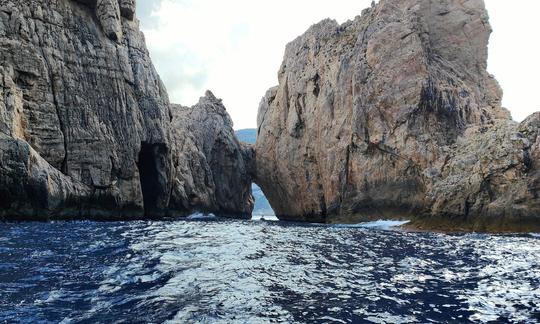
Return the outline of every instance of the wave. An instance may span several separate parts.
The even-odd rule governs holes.
[[[404,221],[384,220],[381,219],[376,221],[359,223],[350,225],[344,224],[333,225],[334,227],[343,228],[365,228],[383,230],[393,230],[397,227],[399,227],[407,224],[411,222],[408,220]]]

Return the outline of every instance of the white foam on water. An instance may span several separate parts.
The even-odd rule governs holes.
[[[383,230],[392,230],[396,227],[402,226],[406,224],[410,223],[410,221],[405,221],[383,220],[376,220],[378,221],[360,223],[356,224],[348,225],[342,224],[336,225],[336,227],[340,227],[361,228],[365,228]]]
[[[201,220],[214,219],[218,218],[213,214],[209,214],[195,213],[197,214],[193,214],[187,217],[186,219],[191,220]]]
[[[364,223],[358,224],[362,227],[371,228],[375,228],[388,230],[393,228],[396,227],[402,226],[407,224],[411,222],[409,220],[405,221],[401,221],[383,220],[379,220],[377,221]]]

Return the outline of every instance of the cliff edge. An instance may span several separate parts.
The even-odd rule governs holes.
[[[57,219],[65,218],[126,219],[177,216],[208,209],[206,204],[178,204],[172,193],[181,191],[185,181],[178,181],[178,166],[187,164],[178,150],[179,132],[188,136],[173,120],[175,114],[170,105],[166,90],[152,64],[135,15],[135,0],[60,0],[47,2],[31,0],[0,0],[0,219]],[[217,202],[209,212],[232,214],[239,212],[243,217],[251,213],[249,184],[234,182],[228,190],[239,192],[245,199],[240,203],[230,206],[227,195],[217,197]],[[215,124],[214,127],[230,127],[217,135],[228,143],[235,141],[231,124]],[[204,190],[213,184],[204,181],[199,189]],[[244,161],[234,161],[238,166]],[[200,154],[209,153],[201,149]]]
[[[540,213],[538,161],[538,114],[520,124],[513,122],[508,111],[501,107],[502,92],[496,80],[486,71],[490,28],[484,1],[382,0],[351,21],[340,25],[332,20],[323,20],[287,46],[279,75],[279,85],[268,91],[259,108],[258,124],[256,181],[264,191],[280,219],[316,222],[357,222],[383,218],[413,219],[418,227],[475,230],[520,230],[540,229]]]

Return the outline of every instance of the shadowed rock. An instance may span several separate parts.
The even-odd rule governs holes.
[[[120,9],[122,16],[130,20],[133,20],[135,15],[136,7],[136,0],[119,0]]]
[[[254,160],[252,146],[240,144],[235,135],[232,122],[223,105],[221,99],[217,99],[211,92],[207,91],[205,96],[200,99],[199,103],[190,108],[177,105],[173,105],[173,116],[174,138],[176,147],[175,166],[176,171],[171,202],[174,210],[197,210],[217,214],[223,216],[229,216],[251,218],[254,202],[251,192],[251,164]]]
[[[197,204],[183,205],[181,210],[171,210],[171,193],[179,180],[176,168],[179,164],[191,168],[189,161],[181,161],[173,135],[171,108],[166,91],[150,60],[143,36],[134,17],[135,0],[63,0],[42,2],[33,0],[1,0],[0,8],[0,218],[33,218],[37,219],[72,218],[122,219],[158,217],[188,213],[198,209]],[[250,203],[228,205],[228,195],[217,195],[215,206],[227,208],[226,213],[239,212],[242,218],[250,214]],[[209,158],[219,171],[219,160]],[[211,184],[206,182],[198,190],[204,191]],[[249,196],[248,192],[242,191],[239,195]],[[190,129],[195,130],[198,125],[193,124]]]

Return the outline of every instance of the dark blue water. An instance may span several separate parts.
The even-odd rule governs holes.
[[[182,222],[151,222],[111,223],[75,222],[0,224],[0,322],[41,323],[163,323],[263,323],[274,322],[297,323],[334,323],[483,322],[505,322],[534,323],[540,321],[540,238],[534,236],[452,235],[421,233],[408,233],[351,227],[305,226],[265,222],[215,221],[186,221]]]

